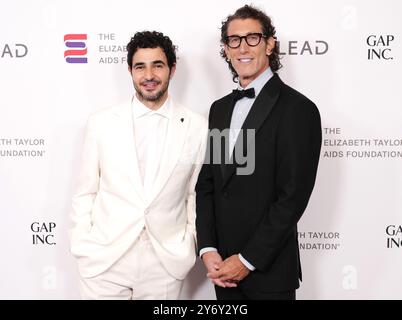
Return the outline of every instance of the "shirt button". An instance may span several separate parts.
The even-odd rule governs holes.
[[[150,212],[149,211],[148,209],[145,209],[144,212],[146,215]]]

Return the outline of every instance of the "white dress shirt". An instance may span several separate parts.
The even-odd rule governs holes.
[[[159,109],[153,110],[147,107],[134,95],[132,102],[133,112],[134,132],[136,147],[138,162],[144,189],[145,195],[149,198],[152,194],[152,189],[158,172],[161,159],[164,148],[170,116],[170,99],[169,97]]]
[[[267,82],[273,75],[272,69],[268,68],[245,88],[242,88],[239,83],[237,90],[245,90],[250,88],[254,88],[255,92],[255,98],[249,98],[245,97],[237,101],[234,108],[231,120],[230,126],[229,145],[230,155],[232,154],[234,146],[240,131],[247,116],[256,98],[264,86]]]
[[[250,88],[254,88],[255,92],[255,97],[253,98],[244,97],[236,102],[233,112],[230,125],[229,144],[229,151],[231,157],[238,136],[245,120],[247,116],[250,111],[253,104],[258,95],[261,91],[264,86],[270,79],[274,75],[270,67],[260,75],[254,80],[245,88],[241,87],[240,82],[237,89],[241,90],[245,90]],[[255,267],[251,264],[239,253],[239,258],[241,261],[249,270],[254,271]],[[200,250],[200,256],[207,252],[212,251],[217,251],[217,249],[213,247],[207,247]]]

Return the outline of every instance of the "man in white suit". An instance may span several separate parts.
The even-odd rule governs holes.
[[[204,157],[207,133],[207,120],[175,102],[168,94],[168,86],[176,67],[175,47],[169,38],[161,33],[145,31],[136,33],[127,46],[128,67],[135,89],[132,99],[120,105],[94,113],[88,120],[84,142],[81,173],[79,177],[78,186],[73,198],[73,227],[70,232],[71,240],[71,251],[78,261],[81,294],[84,299],[178,299],[183,280],[194,264],[196,259],[195,210],[195,185]]]

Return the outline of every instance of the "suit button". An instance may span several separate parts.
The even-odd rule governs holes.
[[[223,198],[227,198],[228,196],[228,192],[224,192],[223,196],[225,197]]]

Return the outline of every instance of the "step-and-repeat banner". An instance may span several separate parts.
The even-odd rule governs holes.
[[[178,47],[177,71],[170,85],[170,94],[192,109],[207,116],[211,103],[236,88],[226,64],[220,56],[219,29],[224,18],[248,2],[237,0],[216,1],[208,0],[198,1],[164,0],[146,1],[106,0],[92,1],[17,0],[0,3],[0,207],[1,221],[0,244],[0,299],[79,299],[77,266],[69,250],[68,230],[70,226],[71,198],[76,182],[85,124],[89,113],[116,104],[134,93],[127,67],[125,46],[135,31],[158,30],[169,36]],[[323,143],[316,185],[308,207],[299,224],[299,238],[304,280],[297,294],[298,299],[402,299],[402,98],[402,49],[402,1],[335,0],[331,1],[307,0],[253,1],[273,19],[279,41],[283,67],[279,73],[283,80],[315,102],[322,115]],[[215,299],[212,285],[205,277],[206,271],[199,260],[187,278],[181,295],[182,299]]]

